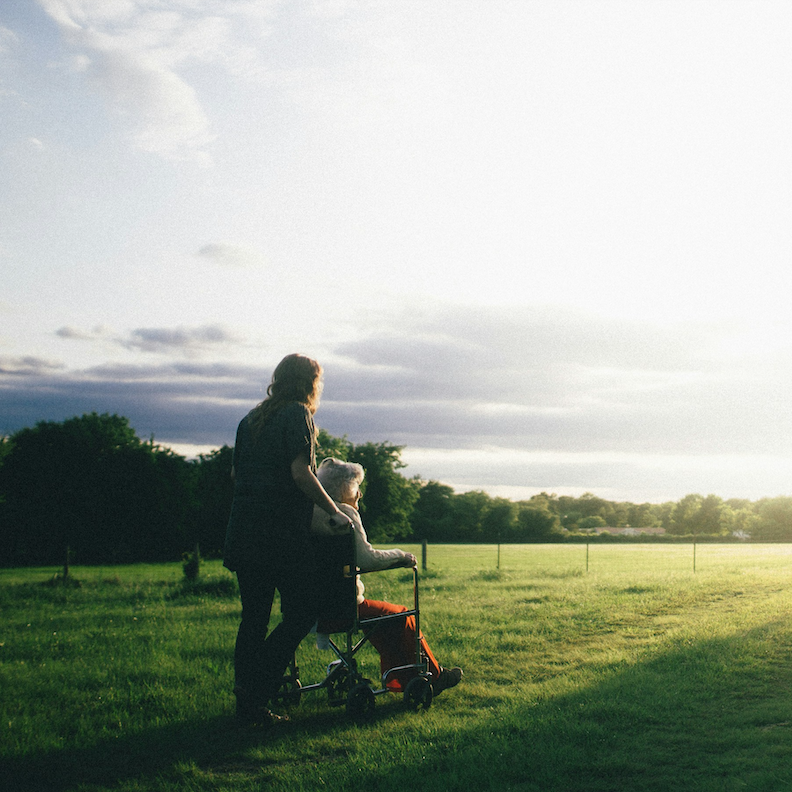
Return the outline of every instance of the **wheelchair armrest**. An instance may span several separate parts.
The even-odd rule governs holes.
[[[397,569],[410,569],[414,570],[417,569],[417,564],[413,564],[406,566],[399,562],[395,562],[389,566],[380,569],[372,570],[367,570],[363,571],[358,568],[358,574],[368,574],[375,573]]]

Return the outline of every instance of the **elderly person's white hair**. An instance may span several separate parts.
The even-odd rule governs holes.
[[[326,458],[320,464],[317,471],[317,477],[328,494],[334,501],[343,502],[354,497],[365,476],[364,468],[358,463],[345,462],[334,458]]]

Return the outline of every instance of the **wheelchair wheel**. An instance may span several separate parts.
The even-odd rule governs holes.
[[[374,693],[368,685],[364,683],[359,683],[352,688],[348,694],[346,708],[349,715],[355,718],[362,718],[372,713],[375,705],[375,697]]]
[[[275,706],[290,707],[299,705],[302,693],[302,686],[299,679],[284,679],[279,690],[273,698],[272,702]]]
[[[422,709],[426,710],[430,707],[433,699],[433,688],[428,678],[419,676],[411,679],[404,691],[404,700],[408,709],[415,711]]]

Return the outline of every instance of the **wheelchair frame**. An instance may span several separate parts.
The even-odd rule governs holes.
[[[334,629],[331,634],[344,633],[343,640],[337,642],[330,638],[329,646],[337,658],[327,666],[325,679],[313,684],[302,685],[295,655],[292,660],[273,703],[289,706],[298,704],[303,693],[327,689],[329,703],[333,706],[345,706],[348,714],[359,719],[373,712],[376,696],[392,692],[387,686],[388,679],[398,672],[413,669],[419,673],[408,682],[403,691],[403,700],[409,710],[429,709],[433,698],[433,690],[427,662],[421,647],[418,569],[413,564],[413,608],[400,613],[364,619],[358,617],[356,586],[356,576],[361,573],[356,562],[354,533],[350,532],[341,535],[315,537],[323,557],[329,558],[331,569],[328,576],[329,597],[325,601],[320,618],[337,623],[346,618],[344,629]],[[363,676],[359,669],[356,656],[360,649],[370,642],[370,636],[379,626],[397,619],[404,620],[411,615],[415,618],[415,662],[387,669],[381,676],[381,686]],[[356,637],[357,632],[362,632],[362,637]]]

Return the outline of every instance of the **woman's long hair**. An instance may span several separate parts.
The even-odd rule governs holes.
[[[267,390],[268,397],[251,411],[250,421],[254,436],[258,434],[262,427],[277,410],[288,403],[297,402],[305,405],[313,414],[317,410],[322,389],[322,368],[316,361],[301,354],[292,354],[285,357],[276,367],[270,384]]]

